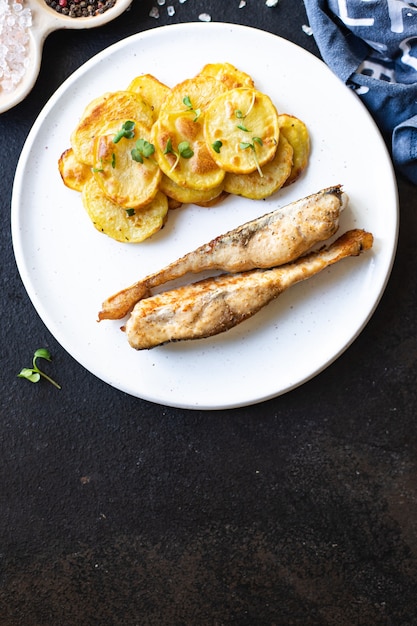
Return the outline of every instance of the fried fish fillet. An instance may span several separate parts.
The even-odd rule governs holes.
[[[207,270],[218,270],[226,272],[239,272],[259,268],[270,268],[290,262],[305,253],[318,243],[324,241],[333,235],[338,229],[340,213],[347,203],[347,197],[340,184],[323,190],[244,224],[216,238],[179,259],[157,272],[148,276],[108,298],[102,305],[102,309],[98,315],[99,320],[123,318],[139,300],[150,295],[150,289],[164,284],[172,280],[183,276],[189,272],[196,273]]]
[[[150,297],[137,303],[124,328],[129,344],[137,350],[149,349],[168,342],[209,337],[226,331],[252,316],[291,286],[316,274],[325,268],[349,256],[356,256],[373,246],[373,235],[365,231],[357,229],[347,232],[329,246],[318,251],[312,252],[294,262],[280,267],[267,270],[256,270],[235,274],[227,274],[207,279]]]

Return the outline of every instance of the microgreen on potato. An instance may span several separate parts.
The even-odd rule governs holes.
[[[223,145],[221,141],[219,139],[212,144],[213,150],[217,153],[219,153],[222,146]]]
[[[135,121],[126,120],[122,125],[121,129],[118,131],[113,139],[113,143],[117,143],[123,138],[131,139],[134,137],[135,133],[134,129],[135,125]]]
[[[176,158],[176,159],[171,169],[175,169],[179,161],[180,157],[187,159],[191,158],[194,154],[194,153],[190,146],[189,142],[183,141],[178,144],[178,153],[173,148],[171,138],[169,138],[167,142],[164,154],[173,154]]]
[[[253,137],[252,139],[252,143],[248,142],[240,142],[239,147],[243,150],[250,149],[253,151],[254,157],[256,164],[257,170],[262,178],[263,174],[259,164],[256,152],[255,143],[259,145],[259,146],[263,146],[263,143],[261,138],[257,137]]]
[[[142,138],[136,141],[135,148],[132,149],[131,153],[132,159],[139,163],[143,163],[143,158],[149,158],[155,153],[155,148],[153,144],[149,142]]]
[[[193,104],[192,106],[191,100],[189,96],[184,96],[183,101],[184,105],[189,109],[187,110],[194,112],[195,116],[193,121],[195,122],[197,121],[201,114],[201,109],[194,109]]]

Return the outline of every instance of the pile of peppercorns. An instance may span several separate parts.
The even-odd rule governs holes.
[[[99,15],[111,8],[116,4],[116,0],[45,0],[46,4],[51,8],[60,14],[74,18],[83,17],[89,17]]]

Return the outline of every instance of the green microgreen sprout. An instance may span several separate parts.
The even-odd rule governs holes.
[[[169,138],[167,142],[166,147],[163,154],[173,154],[176,158],[176,159],[170,171],[174,170],[177,165],[179,161],[180,157],[187,159],[191,158],[194,154],[193,150],[191,149],[190,145],[187,141],[183,141],[178,144],[178,153],[173,149],[172,144],[171,138]]]
[[[42,377],[52,384],[58,389],[62,389],[60,385],[50,377],[42,371],[41,371],[37,365],[37,359],[42,358],[48,361],[51,361],[51,356],[48,350],[44,348],[40,348],[35,351],[32,362],[32,368],[23,368],[17,377],[24,378],[34,383],[38,382]]]
[[[188,159],[192,157],[194,153],[189,144],[187,141],[184,141],[179,143],[178,148],[179,153],[181,157]]]
[[[116,166],[116,157],[115,153],[112,153],[111,167],[114,169]]]
[[[149,142],[142,138],[136,141],[135,148],[132,149],[131,152],[132,159],[139,163],[143,164],[143,158],[149,158],[155,153],[155,148],[153,144]]]
[[[135,133],[134,129],[135,125],[135,121],[126,120],[122,125],[121,129],[118,131],[113,139],[113,143],[117,143],[123,138],[125,138],[130,139],[134,137]]]
[[[220,153],[220,150],[223,144],[222,143],[220,140],[216,140],[212,145],[213,150],[217,153]]]
[[[189,109],[187,110],[194,112],[195,117],[194,117],[193,121],[196,122],[200,116],[201,114],[201,109],[194,109],[189,96],[184,96],[183,101],[184,105]]]
[[[101,167],[93,167],[92,170],[93,173],[98,172],[102,172],[104,171],[103,164],[103,160],[102,158],[100,159]]]
[[[235,116],[239,119],[243,119],[247,117],[251,111],[255,103],[256,97],[255,91],[254,93],[253,91],[251,102],[247,111],[245,114],[239,109],[235,110]]]
[[[127,217],[131,217],[135,215],[135,209],[133,208],[127,208],[126,211]]]
[[[259,165],[259,162],[257,157],[255,144],[257,144],[263,147],[263,143],[261,138],[257,137],[253,137],[252,139],[252,143],[248,142],[242,142],[238,145],[242,150],[249,149],[253,151],[255,161],[257,169],[261,177],[263,177],[263,174],[261,169]]]
[[[246,118],[249,114],[253,107],[255,100],[255,96],[254,93],[248,110],[245,115],[240,109],[235,110],[235,115],[237,119],[241,119],[242,120]],[[250,132],[250,130],[242,123],[238,124],[236,127],[245,132]]]

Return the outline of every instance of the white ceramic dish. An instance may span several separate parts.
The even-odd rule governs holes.
[[[29,135],[17,167],[12,203],[12,229],[15,254],[22,280],[33,303],[49,330],[69,353],[90,372],[120,390],[155,403],[191,409],[220,409],[252,404],[282,394],[302,384],[334,361],[357,337],[376,308],[390,273],[397,243],[398,213],[396,184],[390,160],[379,133],[357,96],[342,84],[320,60],[284,39],[251,28],[219,23],[193,23],[158,28],[123,40],[90,60],[64,83],[44,108]],[[107,91],[125,88],[136,74],[151,73],[170,86],[197,73],[205,63],[226,60],[252,75],[259,89],[269,94],[280,111],[292,113],[305,121],[312,135],[311,163],[302,179],[267,200],[259,202],[233,197],[211,210],[188,205],[171,213],[164,230],[140,245],[119,244],[96,231],[84,211],[79,194],[64,187],[57,170],[57,158],[69,145],[69,136],[87,102]],[[251,319],[228,332],[211,339],[167,345],[139,353],[130,348],[118,322],[96,322],[101,302],[108,296],[216,236],[252,218],[336,183],[342,183],[350,198],[350,208],[343,213],[340,232],[356,226],[373,232],[375,239],[374,249],[358,258],[346,260],[306,282],[292,288]]]
[[[29,32],[30,41],[29,46],[29,63],[24,76],[16,88],[11,92],[0,91],[0,114],[12,108],[22,101],[30,92],[35,84],[40,70],[43,47],[46,38],[52,31],[63,29],[89,29],[98,27],[111,21],[123,13],[130,5],[133,0],[117,0],[116,4],[100,15],[89,17],[72,18],[56,12],[46,4],[44,0],[25,0],[25,7],[31,8],[32,20],[32,26]]]

